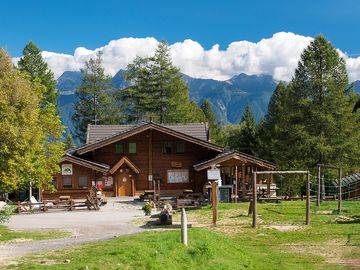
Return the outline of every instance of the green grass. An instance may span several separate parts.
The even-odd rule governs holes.
[[[170,230],[149,230],[143,233],[131,236],[121,237],[106,241],[88,244],[65,250],[22,258],[16,266],[7,266],[6,269],[271,269],[350,269],[360,262],[360,202],[344,202],[344,211],[340,216],[332,212],[336,207],[336,202],[324,203],[318,209],[312,204],[311,226],[304,226],[305,214],[305,207],[304,202],[283,202],[279,204],[259,204],[258,210],[260,223],[257,229],[251,228],[251,217],[247,216],[248,204],[219,204],[219,225],[215,228],[210,228],[211,218],[211,207],[187,212],[188,220],[193,223],[193,228],[189,229],[189,247],[184,247],[180,242],[180,229]],[[290,231],[279,231],[276,226],[285,225],[296,230]],[[174,218],[175,222],[179,220],[181,214],[175,213]],[[65,264],[66,259],[71,261]]]
[[[62,238],[70,235],[70,233],[62,231],[19,231],[11,230],[4,226],[0,225],[0,244],[6,242],[26,241],[27,240],[44,240],[49,239]]]

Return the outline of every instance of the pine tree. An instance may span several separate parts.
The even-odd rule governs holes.
[[[219,141],[220,133],[220,126],[217,120],[217,118],[215,112],[214,112],[210,103],[208,99],[205,99],[200,106],[203,112],[205,117],[205,121],[208,122],[210,130],[210,137],[212,142],[216,143]]]
[[[63,154],[63,144],[58,140],[53,138],[60,138],[62,130],[59,130],[60,122],[60,118],[54,115],[54,106],[48,106],[41,108],[40,104],[43,98],[43,94],[46,89],[38,80],[32,80],[28,73],[17,71],[13,66],[10,58],[5,51],[0,49],[0,180],[1,190],[10,191],[25,187],[31,182],[34,187],[47,187],[51,182],[55,174],[59,172],[59,163]]]
[[[81,69],[83,79],[81,84],[76,91],[77,101],[74,106],[75,111],[73,116],[73,120],[76,128],[76,134],[82,143],[84,143],[86,138],[87,126],[90,124],[119,124],[122,122],[121,107],[116,102],[114,96],[114,91],[111,86],[111,80],[110,76],[105,75],[104,69],[102,65],[101,53],[99,52],[94,59],[91,59],[85,63],[85,67]]]
[[[281,87],[272,100],[267,121],[270,128],[270,132],[275,142],[270,144],[272,155],[279,168],[294,169],[308,169],[315,168],[317,163],[333,164],[349,170],[359,169],[360,159],[360,124],[357,120],[358,116],[353,111],[356,100],[356,96],[352,90],[347,91],[348,80],[344,61],[339,55],[334,47],[322,36],[317,36],[303,52],[294,76],[292,80],[285,90]]]
[[[120,90],[121,99],[125,105],[128,118],[128,122],[136,122],[150,119],[156,122],[165,123],[178,123],[197,122],[203,120],[203,113],[194,104],[189,97],[189,90],[178,69],[173,66],[169,49],[167,43],[163,41],[159,43],[158,47],[155,53],[152,57],[143,58],[137,57],[128,67],[125,77],[132,85],[124,90]]]
[[[70,133],[67,133],[64,143],[65,147],[65,150],[67,150],[71,149],[75,147],[75,144],[72,137]]]
[[[33,42],[29,42],[23,50],[23,55],[19,61],[18,66],[20,70],[29,73],[31,78],[33,81],[37,79],[40,80],[40,83],[45,86],[46,89],[44,93],[44,97],[42,101],[42,107],[46,106],[46,104],[52,104],[57,106],[57,101],[58,93],[56,89],[56,80],[54,79],[54,75],[52,71],[48,67],[47,63],[42,59],[41,51]]]

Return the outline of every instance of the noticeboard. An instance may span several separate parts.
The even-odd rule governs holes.
[[[208,180],[220,180],[221,178],[220,174],[220,170],[215,168],[216,169],[208,169],[207,172],[207,176]]]

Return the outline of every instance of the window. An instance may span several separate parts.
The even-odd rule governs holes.
[[[63,176],[62,179],[63,188],[71,188],[72,186],[72,180],[71,176]]]
[[[55,177],[52,181],[52,184],[54,188],[57,188],[57,180]]]
[[[136,154],[137,150],[137,146],[136,143],[132,142],[130,143],[129,144],[129,153],[132,154]]]
[[[118,154],[123,154],[124,150],[123,148],[123,144],[116,144],[115,147],[115,153]]]
[[[170,154],[172,150],[172,146],[171,142],[164,142],[163,147],[163,153]]]
[[[81,187],[87,187],[88,185],[88,180],[87,176],[79,176],[79,181],[78,186]]]
[[[176,145],[176,153],[184,153],[185,151],[185,144],[182,142],[177,142]]]

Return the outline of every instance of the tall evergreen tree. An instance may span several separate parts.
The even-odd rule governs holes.
[[[76,91],[77,101],[74,106],[75,111],[73,116],[73,120],[76,128],[76,134],[82,143],[84,143],[86,139],[87,126],[90,124],[118,124],[122,122],[121,109],[115,101],[114,96],[114,91],[111,86],[111,77],[106,75],[105,74],[104,69],[101,63],[102,61],[101,54],[99,51],[96,56],[85,63],[85,67],[81,69],[82,77],[83,79],[81,84]]]
[[[146,58],[137,57],[133,63],[129,64],[128,69],[125,75],[126,79],[131,82],[131,86],[126,89],[121,91],[122,100],[127,107],[128,122],[134,122],[151,119],[154,121],[162,123],[177,123],[196,122],[201,121],[203,116],[198,107],[195,108],[189,97],[189,93],[188,88],[179,71],[172,63],[169,49],[167,43],[163,41],[159,43],[154,56]]]
[[[287,88],[285,105],[279,111],[280,119],[274,117],[275,121],[270,126],[277,128],[279,132],[275,137],[278,143],[273,146],[276,163],[282,168],[314,168],[317,163],[333,164],[350,170],[359,169],[360,160],[360,127],[353,109],[356,102],[356,97],[353,91],[347,91],[348,80],[344,61],[339,55],[334,47],[322,36],[317,36],[303,52],[294,76]]]
[[[18,62],[18,66],[20,70],[29,73],[32,80],[38,79],[42,85],[44,85],[46,89],[44,92],[44,97],[42,100],[42,107],[46,106],[46,104],[52,104],[57,106],[57,101],[58,93],[56,89],[56,80],[54,79],[54,75],[52,71],[48,67],[47,63],[42,59],[41,51],[33,42],[29,42],[23,50],[23,55]]]
[[[218,143],[220,134],[220,126],[217,120],[216,114],[215,113],[212,108],[211,104],[208,99],[205,99],[200,106],[203,112],[205,117],[205,121],[208,122],[210,130],[210,138],[212,142],[217,143]]]
[[[63,146],[60,140],[55,139],[60,137],[62,131],[59,117],[54,114],[54,106],[47,106],[42,109],[40,105],[46,88],[37,80],[32,80],[28,73],[18,71],[13,67],[10,57],[0,48],[0,185],[2,190],[9,191],[28,186],[30,181],[34,187],[45,187],[50,184],[55,174],[59,172],[59,163],[63,154]]]

